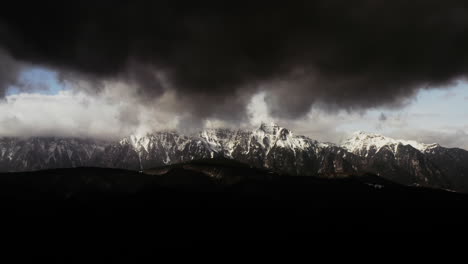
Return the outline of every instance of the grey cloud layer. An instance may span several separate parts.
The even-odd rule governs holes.
[[[18,83],[18,76],[21,69],[21,66],[16,62],[2,50],[0,48],[0,98],[3,98],[6,94],[7,88],[12,85],[14,85]]]

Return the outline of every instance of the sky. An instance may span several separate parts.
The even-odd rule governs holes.
[[[68,3],[62,1],[46,0],[33,2],[26,11],[20,2],[12,2],[0,10],[0,136],[59,136],[117,138],[133,133],[139,134],[154,130],[176,129],[184,133],[192,133],[206,127],[255,127],[261,121],[274,121],[298,134],[306,135],[321,141],[339,142],[352,131],[360,130],[429,143],[437,142],[445,146],[467,148],[468,48],[468,4],[459,0],[371,1],[318,0],[277,2],[249,1],[224,1],[187,3],[183,1],[133,1],[127,3],[85,0]]]

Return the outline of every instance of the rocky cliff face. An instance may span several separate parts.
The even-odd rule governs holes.
[[[437,145],[435,147],[428,149],[423,152],[430,162],[439,168],[439,169],[444,176],[449,185],[451,189],[458,190],[465,192],[468,192],[468,151],[463,149],[455,148],[445,148]]]
[[[444,148],[436,144],[423,144],[413,141],[398,140],[371,133],[357,132],[341,145],[322,143],[304,136],[296,136],[289,130],[274,124],[262,124],[259,128],[251,131],[220,129],[205,130],[194,136],[186,136],[173,132],[158,132],[139,137],[129,136],[116,142],[107,142],[88,139],[54,138],[31,138],[27,139],[11,138],[0,138],[0,171],[24,171],[44,169],[89,166],[119,168],[139,170],[200,159],[223,157],[246,163],[254,167],[267,168],[281,173],[293,175],[311,175],[327,177],[340,177],[352,174],[370,172],[393,181],[408,185],[417,185],[429,187],[449,189],[468,192],[468,150]]]
[[[11,138],[0,138],[0,170],[4,172],[7,171],[21,171],[38,170],[52,168],[77,167],[82,166],[93,166],[100,161],[106,145],[96,140],[73,139],[51,138],[31,138],[27,139]]]

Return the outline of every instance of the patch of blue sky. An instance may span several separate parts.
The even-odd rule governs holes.
[[[340,127],[348,131],[363,130],[371,132],[384,133],[396,129],[401,129],[404,127],[411,129],[448,130],[455,130],[459,128],[468,127],[468,82],[464,81],[457,81],[452,87],[436,89],[422,89],[408,105],[402,108],[393,109],[383,108],[378,108],[366,111],[361,117],[357,117],[355,122],[347,122]],[[382,121],[378,118],[383,114],[387,120]]]
[[[52,95],[59,93],[60,91],[68,89],[65,85],[58,80],[58,74],[55,72],[47,69],[35,67],[26,70],[21,73],[19,77],[18,85],[11,85],[7,91],[7,95],[17,94],[22,92],[43,94]]]
[[[468,111],[468,101],[464,98],[468,97],[468,83],[465,81],[459,81],[452,87],[444,89],[422,90],[417,96],[416,101],[408,106],[405,110],[409,115],[409,117],[413,123],[422,126],[432,127],[436,129],[453,128],[468,125],[468,121],[467,117]]]

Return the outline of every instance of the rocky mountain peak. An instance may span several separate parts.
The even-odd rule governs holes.
[[[389,147],[395,154],[399,145],[410,146],[424,153],[427,150],[438,146],[438,144],[428,144],[422,143],[412,140],[406,140],[396,139],[378,134],[361,131],[355,132],[347,139],[342,143],[342,147],[353,153],[365,151],[369,151],[371,149],[375,149],[377,152],[384,147]]]
[[[273,122],[267,123],[266,122],[262,122],[259,128],[259,130],[260,130],[268,134],[277,135],[279,131],[283,129],[282,127],[281,127],[277,124]]]

